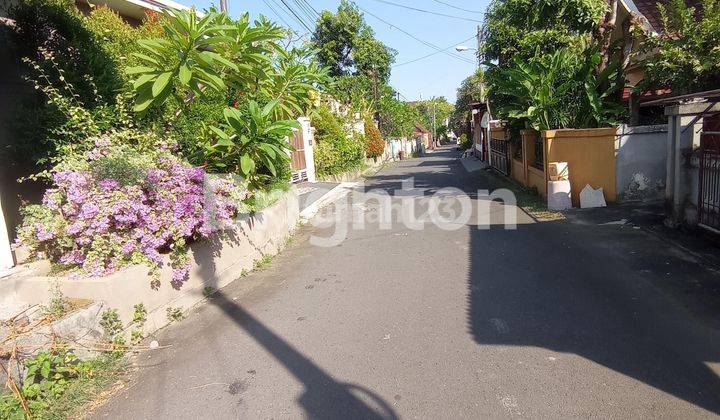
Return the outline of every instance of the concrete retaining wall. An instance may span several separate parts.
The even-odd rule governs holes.
[[[216,290],[239,278],[245,270],[252,270],[254,262],[266,255],[274,255],[282,249],[288,236],[292,233],[299,219],[298,199],[294,188],[276,204],[253,216],[247,215],[238,219],[233,229],[214,235],[208,240],[192,244],[190,253],[192,264],[189,280],[178,290],[172,288],[170,281],[172,277],[171,268],[166,264],[161,274],[161,285],[158,290],[151,290],[147,266],[130,266],[107,277],[74,279],[50,276],[48,263],[36,262],[12,277],[0,279],[0,302],[23,302],[27,304],[46,304],[50,299],[50,287],[52,282],[57,281],[63,294],[70,298],[81,298],[103,303],[106,308],[117,309],[121,319],[126,326],[131,320],[135,303],[144,303],[149,315],[143,332],[150,333],[168,324],[166,308],[180,308],[186,310],[204,299],[203,291],[206,286]]]
[[[665,191],[668,127],[666,123],[661,125],[641,126],[633,127],[625,125],[618,126],[615,141],[616,181],[619,201],[655,199],[662,199]]]

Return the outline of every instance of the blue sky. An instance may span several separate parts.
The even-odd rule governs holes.
[[[470,47],[475,47],[476,20],[482,21],[483,14],[460,10],[484,11],[489,0],[468,1],[464,0],[355,0],[356,5],[370,13],[365,13],[365,21],[374,28],[377,38],[397,51],[396,64],[404,63],[438,51],[402,33],[401,29],[428,43],[433,44],[443,49],[461,43]],[[474,51],[458,53],[452,47],[447,52],[466,59],[460,60],[441,52],[415,62],[392,68],[391,85],[401,93],[403,99],[410,100],[427,99],[433,96],[444,96],[451,102],[455,102],[456,90],[462,80],[473,72],[476,66]],[[302,33],[309,32],[297,22],[280,0],[227,0],[230,14],[236,16],[248,10],[253,17],[262,14],[286,27],[275,11],[297,31]],[[336,11],[339,0],[307,0],[316,11],[327,10]],[[394,3],[467,19],[463,20],[424,13],[392,5],[385,2]],[[220,0],[179,0],[185,5],[193,3],[200,9],[206,8],[213,4],[218,4]],[[300,17],[306,17],[299,5],[300,0],[284,0]],[[395,26],[391,26],[368,14],[373,14]],[[270,10],[268,4],[276,11]]]

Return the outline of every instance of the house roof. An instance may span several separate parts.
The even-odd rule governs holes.
[[[656,32],[660,32],[662,29],[661,15],[657,6],[659,4],[667,5],[670,0],[631,0],[627,2],[631,9],[634,4],[636,11],[644,17]]]
[[[84,0],[82,1],[97,6],[104,5],[124,16],[140,20],[144,18],[147,11],[160,12],[164,10],[187,10],[190,8],[172,0]]]
[[[422,125],[423,124],[417,123],[416,122],[414,131],[418,131],[424,133],[428,133],[431,132]]]
[[[627,5],[629,9],[643,16],[656,32],[661,32],[663,28],[660,12],[658,8],[658,3],[667,6],[670,2],[670,0],[622,0]],[[685,0],[685,3],[689,6],[696,7],[697,12],[702,5],[702,0]]]

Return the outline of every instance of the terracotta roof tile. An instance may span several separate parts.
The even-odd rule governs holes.
[[[670,2],[667,0],[634,0],[635,5],[640,12],[648,21],[654,29],[658,32],[662,30],[662,26],[660,13],[657,7],[657,3],[666,4]]]

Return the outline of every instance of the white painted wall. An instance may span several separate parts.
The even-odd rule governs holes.
[[[302,136],[304,145],[304,149],[306,165],[307,182],[316,182],[316,176],[314,160],[314,134],[315,130],[311,125],[309,117],[300,117],[297,121],[301,124]]]
[[[0,203],[0,277],[1,277],[14,266],[14,262],[11,249],[9,237],[1,202]]]

